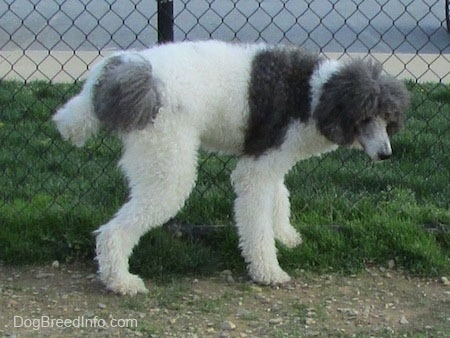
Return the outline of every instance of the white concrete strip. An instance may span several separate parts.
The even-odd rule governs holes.
[[[82,79],[86,77],[88,68],[101,58],[110,54],[115,51],[0,51],[0,79],[13,79],[21,81],[40,80],[55,82],[71,82],[77,79]],[[402,79],[411,79],[420,82],[435,82],[450,83],[450,54],[404,54],[374,53],[369,56],[383,63],[386,72]],[[328,58],[350,58],[360,57],[365,58],[369,55],[362,53],[324,53]]]
[[[450,83],[450,54],[432,54],[394,53],[374,53],[369,55],[364,53],[351,53],[347,54],[339,53],[325,53],[326,56],[330,58],[342,58],[344,59],[349,57],[354,58],[371,58],[377,60],[383,64],[383,68],[385,72],[394,76],[400,79],[411,79],[421,83],[428,82],[433,82]]]
[[[6,79],[23,81],[40,80],[55,82],[72,82],[78,79],[84,79],[90,66],[99,60],[99,59],[112,53],[114,51],[51,51],[40,50],[36,51],[0,51],[0,79]]]

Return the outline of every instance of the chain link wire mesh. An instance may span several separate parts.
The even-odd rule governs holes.
[[[151,0],[5,0],[0,3],[0,132],[0,166],[5,184],[1,193],[0,212],[26,213],[31,203],[40,217],[46,214],[51,206],[68,207],[78,211],[86,206],[85,195],[97,194],[98,208],[102,208],[103,195],[117,195],[117,206],[126,198],[122,175],[113,169],[120,153],[120,146],[110,140],[89,144],[87,150],[78,150],[61,144],[48,120],[50,113],[77,91],[90,66],[104,56],[118,49],[140,49],[156,44],[158,39],[157,1]],[[414,82],[432,82],[416,106],[424,105],[438,84],[450,82],[450,37],[446,25],[447,6],[445,0],[307,0],[303,1],[295,0],[175,0],[174,5],[174,41],[205,39],[248,42],[263,41],[274,44],[283,43],[300,45],[333,58],[357,57],[370,57],[381,61],[389,74]],[[227,176],[235,163],[233,159],[202,154],[199,167],[200,175],[196,193],[203,198],[232,198]],[[345,153],[340,158],[349,182],[358,174],[347,159],[354,155]],[[439,138],[450,131],[444,128],[439,135],[435,135],[430,143],[434,147],[444,147]],[[431,167],[434,171],[449,172],[449,167],[436,161]],[[74,187],[69,177],[84,176],[83,187]],[[73,200],[61,202],[59,193],[73,191]],[[317,160],[304,175],[320,169],[322,161]],[[447,114],[439,107],[427,117],[430,123],[437,114]],[[417,133],[426,133],[428,128],[426,120]],[[7,106],[14,116],[2,116],[2,112]],[[312,180],[317,190],[326,183]],[[34,128],[22,122],[25,118],[32,122]],[[10,198],[19,189],[19,197]],[[419,160],[428,154],[417,154]],[[107,191],[98,192],[100,186]],[[73,155],[81,152],[81,158]]]

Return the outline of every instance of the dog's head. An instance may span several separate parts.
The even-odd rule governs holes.
[[[405,120],[404,113],[409,104],[409,93],[404,83],[389,76],[381,74],[382,68],[379,63],[354,60],[342,65],[337,72],[332,75],[323,86],[320,98],[314,111],[314,115],[320,132],[331,141],[339,145],[362,147],[373,160],[381,160],[389,158],[392,153],[390,137],[399,131],[403,125]]]

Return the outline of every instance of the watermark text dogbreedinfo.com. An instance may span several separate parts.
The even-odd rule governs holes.
[[[55,318],[45,315],[34,318],[25,318],[25,317],[16,315],[13,319],[13,328],[26,328],[35,330],[39,330],[45,328],[118,328],[137,328],[138,324],[137,319],[133,318],[120,319],[112,318],[104,319],[97,316],[91,317],[78,316],[74,318]]]

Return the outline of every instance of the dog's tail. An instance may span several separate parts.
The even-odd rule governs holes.
[[[160,83],[152,74],[152,67],[149,61],[139,54],[131,52],[125,52],[107,58],[94,67],[90,73],[81,93],[70,100],[52,117],[64,139],[70,140],[74,145],[81,146],[92,136],[96,134],[101,125],[112,131],[119,132],[129,132],[133,130],[144,128],[155,119],[161,104],[161,92]]]

